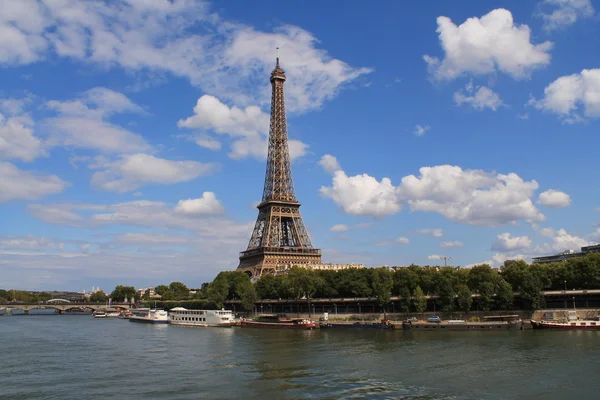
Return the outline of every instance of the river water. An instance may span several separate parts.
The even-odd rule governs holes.
[[[515,331],[499,332],[416,332],[372,330],[329,330],[297,331],[238,328],[193,328],[139,324],[117,319],[95,319],[89,316],[22,316],[0,317],[0,368],[2,379],[0,399],[330,399],[546,399],[597,398],[600,391],[600,332]]]

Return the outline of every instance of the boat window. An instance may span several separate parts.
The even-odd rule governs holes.
[[[576,326],[578,324],[574,323],[569,324],[572,326]]]

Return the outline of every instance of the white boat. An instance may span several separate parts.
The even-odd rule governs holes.
[[[92,315],[94,318],[106,318],[106,313],[104,311],[100,310],[97,310],[93,312]]]
[[[169,311],[169,324],[175,325],[209,327],[231,327],[234,323],[233,315],[231,310],[200,310],[188,309],[181,307],[175,307]]]
[[[169,322],[168,317],[168,312],[161,309],[156,309],[142,308],[140,309],[131,310],[131,315],[129,318],[129,322],[138,322],[160,324],[165,324]]]

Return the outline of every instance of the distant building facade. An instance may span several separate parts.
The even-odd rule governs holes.
[[[536,264],[540,264],[556,262],[561,262],[566,261],[570,259],[583,257],[588,254],[599,252],[600,254],[600,244],[582,247],[580,253],[573,250],[568,250],[555,255],[545,256],[536,257],[532,258],[532,262]]]
[[[296,266],[312,270],[320,270],[337,271],[354,268],[359,269],[365,268],[365,264],[353,264],[355,263],[347,264],[325,263],[317,263],[313,264],[300,264]],[[294,265],[288,264],[277,268],[276,275],[283,274],[287,273]]]

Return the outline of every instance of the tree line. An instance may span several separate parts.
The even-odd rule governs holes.
[[[220,307],[227,300],[240,300],[245,309],[250,310],[257,299],[292,299],[373,297],[383,306],[388,305],[392,297],[399,297],[398,304],[402,310],[422,312],[426,306],[425,295],[439,296],[436,302],[442,311],[450,312],[456,310],[469,311],[474,306],[472,294],[476,294],[477,308],[486,311],[493,309],[502,310],[510,309],[513,304],[513,293],[518,293],[526,308],[537,309],[544,307],[543,290],[600,289],[600,252],[558,263],[540,264],[529,264],[522,260],[506,261],[502,267],[497,269],[484,264],[467,268],[421,266],[413,265],[393,271],[387,268],[355,268],[338,271],[316,270],[294,267],[286,274],[275,276],[263,276],[253,284],[245,273],[238,271],[221,272],[206,288],[205,294],[208,302]]]

